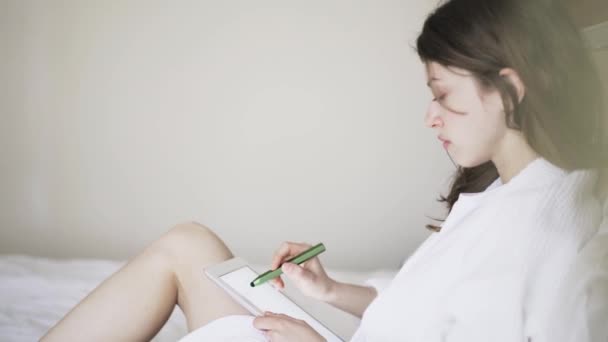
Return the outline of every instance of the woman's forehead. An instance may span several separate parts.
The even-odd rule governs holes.
[[[426,63],[426,71],[429,78],[430,79],[434,78],[438,78],[441,74],[441,68],[443,68],[443,66],[436,62],[432,62],[432,61]]]
[[[456,76],[461,77],[466,77],[471,75],[471,73],[464,69],[459,68],[451,66],[447,67],[437,62],[432,61],[426,63],[426,69],[427,77],[429,82],[433,80],[443,80],[443,79]]]

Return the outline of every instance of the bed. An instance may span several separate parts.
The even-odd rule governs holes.
[[[36,341],[72,307],[104,279],[120,267],[124,263],[117,261],[82,259],[61,260],[21,255],[0,255],[0,341]],[[596,324],[593,329],[602,342],[608,339],[608,291],[608,200],[603,200],[603,219],[595,236],[579,249],[579,256],[575,262],[575,266],[564,280],[564,284],[572,284],[571,288],[577,288],[568,296],[564,296],[564,305],[574,305],[581,302],[587,306],[582,308]],[[312,303],[294,291],[288,291],[289,295],[301,304],[309,312],[343,336],[351,336],[358,323],[358,319],[328,305],[321,303]],[[398,269],[384,269],[371,272],[362,272],[328,269],[328,274],[335,279],[351,283],[372,285],[378,288],[384,288],[396,273]],[[184,316],[177,307],[168,322],[152,341],[177,341],[187,333]],[[600,197],[605,199],[608,192],[608,177],[604,177],[605,181]],[[256,271],[261,272],[266,270],[267,265],[252,265]]]
[[[0,341],[36,341],[70,309],[104,279],[124,264],[118,261],[87,259],[71,259],[65,260],[19,255],[0,255]],[[570,282],[576,284],[583,280],[587,281],[585,286],[571,298],[576,301],[580,298],[590,299],[587,294],[594,293],[595,320],[599,323],[595,329],[599,335],[608,338],[608,327],[603,322],[608,322],[608,220],[605,219],[598,232],[580,252],[579,267],[569,275]],[[289,295],[301,304],[305,309],[342,336],[351,336],[359,322],[357,318],[323,303],[312,303],[296,292],[288,291]],[[384,289],[398,270],[388,269],[370,272],[360,272],[328,269],[328,274],[336,279],[357,284],[365,284]],[[185,318],[177,306],[169,320],[152,341],[158,342],[176,341],[187,334]],[[261,272],[266,269],[266,265],[252,265],[256,271]]]
[[[0,255],[0,341],[36,341],[78,302],[104,279],[119,268],[125,262],[105,260],[85,259],[53,259],[21,255]],[[296,292],[287,292],[312,314],[344,336],[351,336],[358,323],[358,319],[324,304],[312,303]],[[353,283],[385,286],[397,271],[388,269],[369,272],[360,272],[328,269],[328,274],[336,279]],[[158,342],[177,341],[187,333],[184,316],[177,306],[168,322],[152,341]],[[266,270],[266,265],[252,265],[259,273]]]

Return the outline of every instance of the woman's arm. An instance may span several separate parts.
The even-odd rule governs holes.
[[[363,286],[333,281],[324,301],[337,308],[352,314],[360,318],[362,317],[363,313],[372,301],[377,295],[375,288],[368,286]]]
[[[281,267],[285,275],[290,278],[301,292],[308,297],[325,302],[337,308],[352,314],[360,318],[367,307],[377,295],[375,288],[338,282],[329,277],[317,257],[310,260],[301,265],[294,264],[285,261],[310,248],[309,244],[289,242],[284,242],[275,253],[271,266],[272,270]],[[280,276],[272,280],[275,285],[281,290],[285,285]]]

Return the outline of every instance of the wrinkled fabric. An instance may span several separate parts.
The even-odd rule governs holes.
[[[578,170],[566,172],[540,157],[529,164],[505,185],[498,179],[482,193],[461,194],[442,226],[441,232],[432,234],[407,261],[393,280],[367,308],[352,341],[446,341],[450,342],[493,341],[605,341],[606,307],[606,238],[597,234],[603,214],[599,200],[592,195],[599,174],[594,170]]]

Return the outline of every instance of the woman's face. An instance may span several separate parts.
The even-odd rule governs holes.
[[[447,150],[454,162],[463,167],[473,167],[493,159],[498,152],[507,131],[502,101],[499,91],[485,92],[480,89],[472,75],[466,70],[452,67],[448,68],[435,62],[428,62],[426,66],[428,84],[434,97],[429,106],[425,118],[425,124],[429,127],[435,129],[439,137],[450,142],[446,145],[439,141]]]

